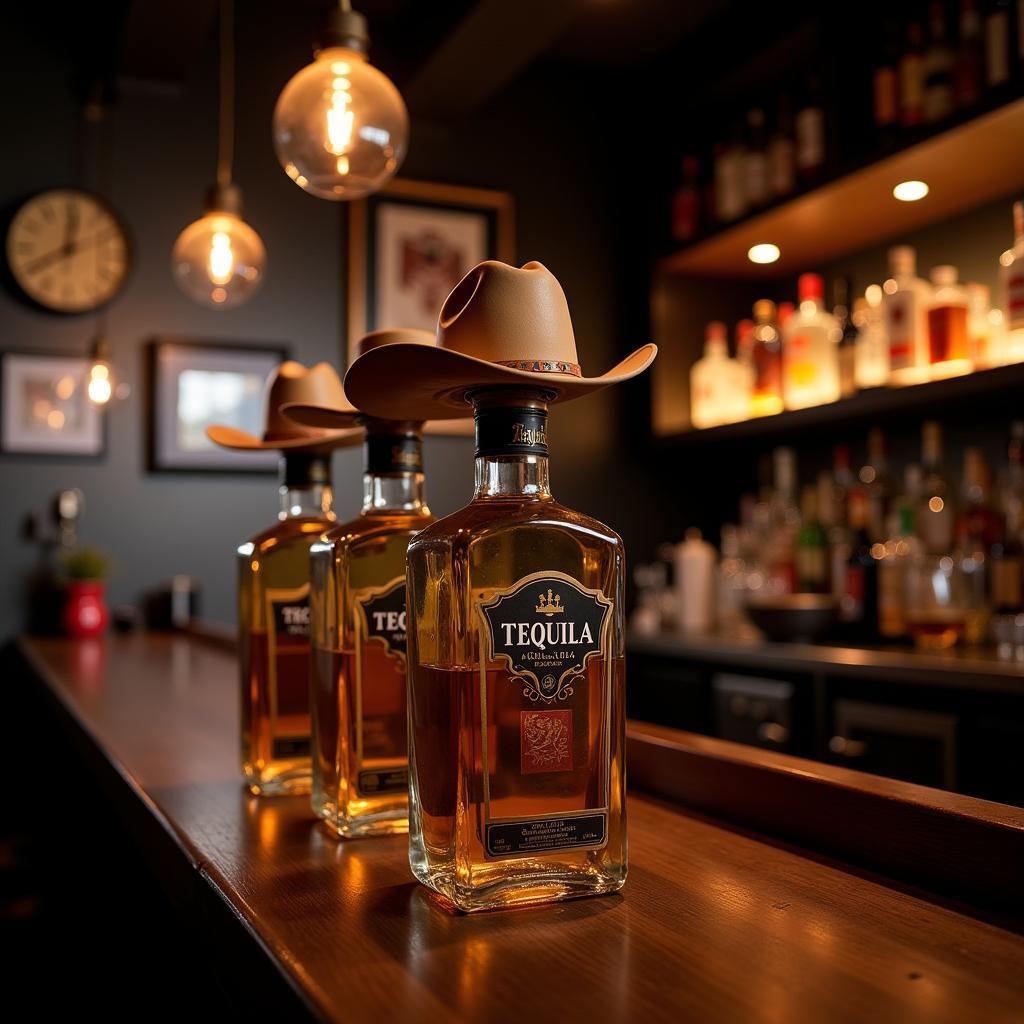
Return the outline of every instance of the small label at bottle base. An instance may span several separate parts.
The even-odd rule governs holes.
[[[585,815],[493,823],[486,825],[486,845],[488,856],[543,853],[558,850],[584,847],[595,848],[603,846],[606,842],[607,824],[607,813],[602,812]]]
[[[358,778],[358,790],[363,795],[406,792],[408,788],[408,772],[406,768],[394,768],[392,769],[366,770],[360,772]]]

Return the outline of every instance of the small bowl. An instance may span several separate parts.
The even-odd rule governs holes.
[[[813,642],[819,639],[839,620],[839,601],[831,595],[813,594],[793,594],[775,597],[752,598],[747,601],[746,609],[751,622],[771,640]]]

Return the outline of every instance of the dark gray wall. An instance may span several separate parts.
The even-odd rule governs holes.
[[[125,218],[134,236],[135,264],[130,283],[110,311],[109,333],[116,370],[133,385],[132,396],[110,408],[108,453],[96,462],[0,457],[3,497],[0,514],[0,637],[18,629],[23,620],[22,580],[36,554],[18,538],[18,524],[27,511],[43,508],[58,488],[78,486],[88,501],[81,537],[114,553],[118,568],[110,583],[111,601],[125,602],[175,573],[190,573],[202,581],[204,615],[227,622],[234,619],[233,548],[274,518],[277,499],[273,478],[148,474],[144,466],[144,341],[158,335],[260,342],[284,340],[303,363],[326,359],[338,364],[342,347],[342,217],[338,206],[307,196],[285,177],[271,149],[270,118],[275,99],[286,78],[309,59],[308,31],[290,20],[289,5],[239,7],[236,178],[245,191],[247,217],[265,240],[270,263],[264,288],[250,303],[237,310],[209,311],[183,297],[171,280],[168,254],[178,231],[198,215],[202,193],[214,176],[216,131],[216,50],[212,38],[182,95],[170,97],[129,90],[121,96],[114,114],[115,158],[109,197]],[[405,176],[506,189],[516,196],[519,257],[542,259],[563,282],[573,311],[582,362],[588,372],[602,372],[621,352],[618,279],[603,134],[585,82],[542,70],[530,74],[470,123],[450,132],[415,124]],[[8,207],[40,188],[76,182],[74,153],[79,121],[69,88],[71,70],[13,25],[4,40],[0,87],[5,100],[6,159],[0,163],[0,204]],[[616,475],[622,396],[603,395],[557,410],[552,419],[555,488],[560,499],[622,527],[639,481]],[[60,318],[30,309],[0,292],[0,347],[85,352],[94,329],[89,317]],[[471,490],[472,454],[468,438],[430,438],[427,443],[428,493],[436,512],[447,513],[465,502]],[[349,451],[335,457],[338,514],[351,517],[360,502],[360,455]]]

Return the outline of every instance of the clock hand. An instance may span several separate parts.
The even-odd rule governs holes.
[[[26,273],[33,274],[40,270],[44,269],[50,265],[72,255],[77,251],[93,243],[101,241],[115,232],[115,228],[108,228],[87,239],[80,239],[76,241],[68,242],[58,248],[40,256],[30,262],[25,264],[24,269]]]
[[[73,242],[74,236],[77,230],[79,222],[79,217],[77,208],[73,202],[69,201],[66,208],[65,237],[65,246],[70,246]]]

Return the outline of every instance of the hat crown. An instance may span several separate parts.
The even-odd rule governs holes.
[[[496,261],[488,260],[476,266],[455,287],[444,302],[439,315],[437,334],[437,346],[487,361],[507,365],[529,361],[576,364],[578,360],[574,333],[565,294],[557,279],[539,262],[531,261],[518,268]]]
[[[291,403],[301,403],[333,406],[345,404],[345,396],[342,384],[335,370],[327,362],[321,362],[309,368],[294,360],[288,360],[278,366],[268,379],[265,392],[264,440],[269,441],[282,438],[292,438],[309,432],[285,417],[280,411],[282,406]]]

